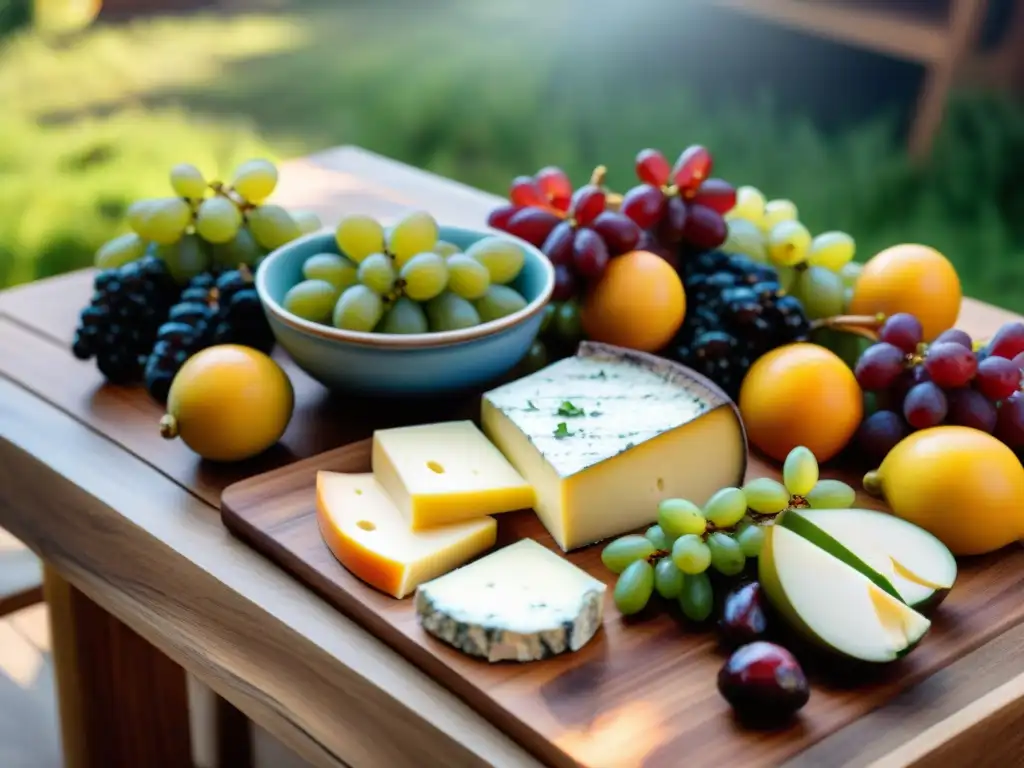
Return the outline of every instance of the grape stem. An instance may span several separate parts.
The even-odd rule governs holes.
[[[589,183],[604,190],[606,197],[605,209],[617,213],[620,209],[623,197],[622,195],[611,190],[604,184],[607,176],[607,167],[604,165],[599,165],[593,170]]]
[[[876,315],[839,315],[812,321],[810,325],[812,331],[822,329],[829,329],[841,332],[859,335],[874,342],[878,341],[878,333],[887,318],[882,314]]]
[[[159,423],[161,437],[165,439],[174,439],[178,437],[178,426],[176,418],[170,414],[165,414],[161,419]]]

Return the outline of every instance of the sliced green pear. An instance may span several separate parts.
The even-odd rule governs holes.
[[[914,647],[930,628],[930,621],[896,598],[862,573],[785,526],[776,524],[768,529],[759,560],[759,579],[766,596],[783,619],[813,642],[844,656],[867,662],[883,663],[897,659]]]
[[[864,564],[896,590],[894,594],[915,610],[921,611],[937,606],[952,587],[957,577],[957,564],[952,554],[939,539],[914,524],[883,512],[861,509],[829,510],[800,509],[788,512],[784,525],[863,573],[874,582],[880,582],[864,569]],[[841,550],[852,553],[854,560],[849,559]]]

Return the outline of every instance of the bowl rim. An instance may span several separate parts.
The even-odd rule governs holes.
[[[296,330],[323,338],[368,347],[395,349],[436,348],[490,337],[518,325],[542,312],[554,293],[555,273],[553,264],[538,248],[520,238],[490,227],[472,228],[439,224],[439,230],[473,235],[498,236],[514,241],[539,262],[545,274],[544,286],[539,294],[522,309],[504,317],[464,329],[416,334],[389,334],[343,330],[303,319],[289,312],[270,296],[266,283],[267,266],[271,260],[311,240],[333,235],[333,227],[323,227],[293,240],[267,254],[256,271],[255,286],[263,307],[282,323]]]

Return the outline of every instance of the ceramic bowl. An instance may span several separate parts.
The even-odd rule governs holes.
[[[333,391],[373,397],[429,396],[452,394],[476,388],[500,378],[524,358],[539,331],[545,305],[549,302],[554,286],[554,270],[548,259],[537,249],[517,239],[525,253],[524,269],[511,285],[529,302],[525,308],[508,316],[467,329],[423,334],[397,335],[348,331],[308,321],[285,310],[282,304],[285,293],[302,279],[301,269],[305,259],[317,253],[338,251],[331,231],[320,231],[298,239],[267,255],[256,272],[256,287],[276,339],[302,370]],[[492,230],[475,230],[441,226],[440,238],[464,249],[484,237],[505,236]]]

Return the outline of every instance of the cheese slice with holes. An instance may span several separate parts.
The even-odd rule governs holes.
[[[709,381],[686,368],[657,357],[606,345],[584,342],[576,355],[483,395],[482,422],[484,432],[537,491],[536,512],[559,546],[567,551],[640,528],[654,522],[659,501],[680,496],[701,506],[719,488],[741,484],[747,460],[746,440],[738,412],[731,401]]]
[[[456,421],[375,431],[373,436],[372,465],[374,475],[407,518],[411,529],[419,530],[485,516],[532,507],[536,498],[533,489],[472,421]]]
[[[360,579],[381,591],[396,598],[402,598],[412,593],[420,583],[434,579],[463,564],[494,545],[496,538],[496,523],[493,518],[485,517],[420,532],[411,532],[405,518],[372,474],[343,474],[320,471],[317,475],[317,513],[319,528],[327,546],[342,565]]]

